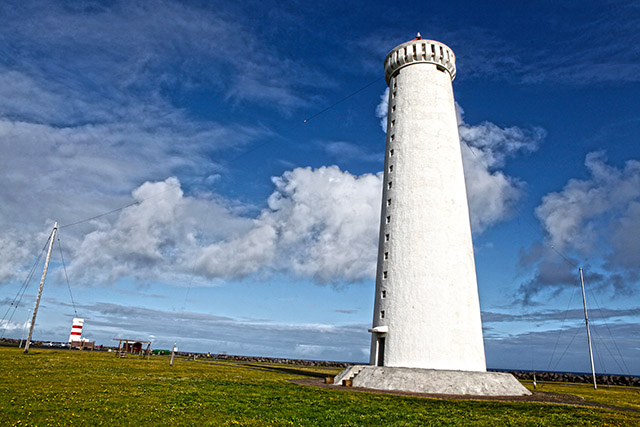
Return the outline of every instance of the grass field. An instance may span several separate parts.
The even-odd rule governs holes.
[[[152,357],[149,361],[137,357],[117,358],[111,353],[32,349],[27,356],[16,348],[0,348],[0,425],[220,425],[275,426],[298,425],[346,426],[403,425],[407,426],[492,425],[612,425],[640,425],[640,412],[552,404],[431,399],[420,397],[407,397],[318,388],[291,384],[287,380],[293,378],[333,375],[338,369],[269,364],[222,362],[207,363],[179,360],[171,368],[167,357]],[[582,385],[543,384],[542,390],[580,395],[592,401],[632,408],[640,408],[640,389],[601,388],[596,392]]]

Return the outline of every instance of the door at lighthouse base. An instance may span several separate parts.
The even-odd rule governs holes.
[[[377,342],[377,366],[384,366],[384,362],[385,342],[385,337],[378,337]]]

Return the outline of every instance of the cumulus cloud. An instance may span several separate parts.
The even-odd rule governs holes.
[[[535,268],[535,277],[520,287],[520,293],[527,300],[544,290],[558,291],[569,284],[566,279],[552,281],[547,277],[558,271],[570,269],[557,251],[569,253],[573,264],[578,265],[578,259],[596,254],[605,259],[604,264],[590,268],[588,277],[592,284],[602,288],[612,288],[616,294],[628,294],[640,277],[640,242],[634,238],[640,228],[640,161],[628,160],[621,169],[608,164],[604,151],[587,153],[585,165],[590,177],[581,180],[571,179],[561,191],[545,195],[535,212],[542,225],[546,235],[546,249],[540,244],[521,256],[522,263]]]
[[[191,90],[203,86],[220,91],[220,97],[240,101],[267,102],[278,96],[278,108],[288,109],[304,103],[295,88],[303,83],[302,74],[321,85],[324,78],[313,73],[305,73],[302,65],[292,60],[284,66],[279,55],[254,41],[245,47],[256,55],[226,55],[244,31],[242,25],[232,19],[222,19],[218,12],[160,2],[137,5],[121,2],[88,8],[42,3],[7,2],[0,5],[2,20],[0,38],[14,47],[0,61],[0,169],[4,174],[0,190],[0,220],[6,224],[1,243],[0,281],[9,281],[23,276],[21,269],[31,262],[31,256],[39,251],[38,235],[50,229],[56,219],[63,224],[98,214],[129,203],[131,190],[146,181],[157,181],[179,174],[191,193],[205,192],[213,187],[223,170],[219,153],[241,149],[252,142],[274,136],[263,126],[193,119],[187,111],[173,105],[168,93]],[[242,72],[227,72],[236,69],[257,76],[257,94],[241,83]],[[66,239],[83,239],[76,227],[61,232]],[[226,76],[233,80],[221,86],[217,76]],[[31,22],[38,22],[40,31],[30,31]],[[81,232],[91,231],[90,226],[81,226]],[[275,81],[267,71],[272,71],[279,77]],[[261,90],[273,86],[277,93]],[[201,62],[184,59],[198,56]],[[105,220],[96,223],[105,228]],[[286,75],[282,67],[293,72]]]
[[[196,199],[184,196],[176,179],[171,179],[161,183],[147,183],[144,187],[159,186],[154,191],[166,192],[163,209],[152,207],[157,202],[149,201],[127,209],[111,231],[99,230],[88,235],[82,244],[89,246],[79,252],[88,253],[78,265],[90,263],[96,248],[113,247],[114,260],[121,268],[112,269],[104,281],[112,281],[130,272],[147,275],[151,269],[140,266],[154,266],[154,271],[163,271],[162,265],[171,253],[173,262],[172,271],[192,271],[209,279],[237,280],[251,275],[269,272],[284,272],[321,283],[353,282],[374,277],[380,208],[381,174],[356,176],[332,166],[317,169],[297,168],[273,179],[275,188],[265,208],[256,216],[248,216],[224,210],[224,205],[231,202],[221,200],[219,205],[213,200],[199,202],[222,211],[224,215],[216,215],[217,223],[231,232],[224,236],[208,236],[209,240],[191,241],[180,236],[198,234],[196,230],[190,230],[195,222],[187,205],[195,203]],[[520,195],[521,183],[495,169],[503,166],[509,156],[535,150],[545,133],[538,129],[501,128],[488,122],[472,127],[460,120],[460,129],[468,184],[472,223],[477,233],[507,216],[509,209]],[[337,150],[354,149],[350,144],[336,143],[331,146]],[[188,224],[172,228],[168,234],[159,232],[170,224]],[[140,235],[133,245],[125,240]],[[112,242],[99,245],[94,240]],[[144,193],[141,187],[134,195]],[[234,222],[234,228],[225,225]]]
[[[19,266],[29,265],[30,257],[39,250],[36,236],[49,230],[56,219],[63,224],[102,213],[130,203],[131,190],[145,181],[164,195],[154,200],[173,204],[175,211],[162,212],[172,219],[189,222],[203,217],[202,205],[219,212],[243,207],[231,200],[223,200],[230,205],[222,209],[220,199],[208,194],[224,170],[220,154],[240,149],[257,140],[266,141],[275,135],[262,125],[242,125],[242,113],[221,122],[195,117],[175,100],[204,88],[215,95],[210,98],[233,104],[265,104],[286,113],[308,102],[302,89],[331,85],[329,77],[260,37],[244,24],[244,18],[220,8],[154,1],[143,4],[113,2],[108,5],[64,5],[41,2],[8,2],[0,3],[0,38],[11,47],[0,60],[0,169],[3,173],[3,184],[0,188],[0,220],[7,224],[1,243],[0,280],[9,281],[22,277]],[[99,243],[116,265],[111,273],[97,276],[101,282],[123,275],[129,264],[155,266],[171,247],[183,247],[185,256],[197,260],[200,254],[188,252],[178,233],[158,234],[156,228],[167,227],[149,202],[143,202],[123,212],[119,219],[120,233],[111,230],[113,220],[105,218],[60,232],[74,250],[83,247],[77,265],[96,266],[94,246]],[[204,196],[169,199],[175,193],[157,187],[174,185],[165,177],[181,176],[181,186],[190,193]],[[227,230],[237,231],[238,221],[250,228],[251,220],[235,214]],[[208,239],[202,246],[230,235],[219,236],[210,230],[192,239]],[[119,258],[108,238],[123,244],[124,252]],[[138,247],[125,243],[127,232],[137,237]],[[254,237],[262,242],[266,227],[252,231]],[[135,224],[128,214],[144,218],[145,223]],[[240,42],[244,55],[232,55]],[[39,31],[32,31],[32,22],[38,22]]]
[[[459,131],[472,228],[476,233],[480,233],[492,225],[507,218],[522,194],[525,184],[517,178],[508,176],[501,170],[508,158],[533,152],[537,150],[546,133],[542,128],[535,127],[530,129],[524,129],[517,127],[502,128],[492,123],[486,121],[476,125],[469,125],[463,121],[463,109],[457,106]]]
[[[267,267],[277,270],[285,271],[323,283],[346,281],[357,281],[374,276],[381,191],[381,175],[366,174],[358,177],[333,166],[316,169],[298,168],[273,179],[276,189],[268,199],[268,206],[253,223],[249,232],[230,240],[208,246],[203,252],[198,263],[199,271],[208,276],[241,277]],[[233,260],[230,254],[238,254],[239,259]]]
[[[489,227],[507,218],[522,194],[525,184],[517,178],[508,176],[500,169],[504,167],[508,158],[536,151],[546,135],[544,129],[537,127],[526,129],[515,127],[502,128],[490,122],[483,122],[477,125],[469,125],[463,120],[464,112],[460,106],[456,104],[456,110],[469,207],[472,230],[476,234],[481,233]],[[381,127],[386,132],[388,102],[388,87],[381,97],[381,101],[376,108],[376,116],[380,118]]]
[[[273,179],[275,189],[268,200],[268,205],[256,216],[246,215],[246,209],[220,197],[198,198],[183,195],[178,179],[173,177],[161,182],[147,182],[133,192],[133,196],[139,203],[123,210],[113,225],[103,219],[94,222],[95,230],[87,234],[74,244],[74,257],[68,273],[86,283],[112,283],[123,277],[133,277],[142,282],[154,279],[172,280],[182,284],[192,272],[208,279],[241,279],[250,275],[266,272],[284,272],[323,283],[354,282],[374,277],[381,192],[381,176],[369,174],[356,176],[332,166],[317,169],[297,168]]]
[[[177,172],[203,177],[188,183],[192,191],[209,188],[220,170],[222,165],[211,161],[210,156],[224,148],[241,147],[257,139],[269,135],[267,130],[238,126],[221,126],[214,123],[197,124],[187,120],[174,124],[161,123],[149,117],[137,123],[126,122],[64,127],[4,119],[0,116],[0,147],[5,154],[0,157],[0,168],[3,172],[3,184],[0,188],[0,218],[7,226],[3,234],[0,252],[8,252],[1,257],[0,280],[14,278],[38,251],[41,240],[37,235],[51,229],[55,220],[59,220],[61,225],[96,215],[131,202],[129,191],[149,179],[162,179]],[[63,231],[63,235],[73,237],[79,231],[75,228]]]
[[[322,284],[360,281],[374,278],[378,235],[382,174],[366,174],[357,176],[333,166],[317,168],[297,168],[273,179],[274,190],[263,209],[257,214],[248,214],[249,208],[215,194],[204,197],[185,196],[176,177],[158,182],[147,182],[132,193],[138,204],[125,209],[113,223],[100,219],[93,222],[94,230],[81,237],[72,246],[76,249],[69,272],[87,283],[112,283],[123,277],[134,277],[139,281],[160,280],[186,283],[187,277],[193,273],[200,277],[199,281],[239,280],[249,276],[282,272]],[[497,164],[507,156],[496,149],[495,153],[483,154]],[[503,139],[496,138],[490,147],[511,145]],[[484,204],[471,204],[473,210]],[[486,220],[479,225],[487,226],[491,220]],[[488,218],[484,212],[480,217]]]
[[[571,179],[560,192],[551,193],[543,197],[542,202],[535,211],[544,228],[551,243],[560,248],[572,248],[586,253],[590,252],[600,239],[607,236],[601,235],[607,228],[602,226],[602,220],[611,225],[614,235],[612,241],[617,247],[626,247],[629,243],[623,237],[624,231],[638,222],[638,209],[637,205],[640,200],[640,162],[634,160],[628,161],[621,170],[607,164],[605,152],[599,151],[587,154],[585,164],[591,178],[584,180]],[[630,264],[622,252],[614,258],[625,264]],[[633,246],[628,249],[640,249],[640,243]]]
[[[185,195],[177,178],[147,182],[131,193],[137,204],[123,210],[116,219],[101,218],[78,228],[60,230],[73,253],[70,272],[81,284],[113,283],[124,277],[132,277],[142,282],[160,279],[181,285],[192,272],[208,280],[233,280],[266,272],[284,272],[321,283],[355,282],[374,277],[381,196],[381,174],[354,175],[333,166],[316,169],[298,168],[273,179],[274,191],[259,214],[247,215],[251,207],[212,193]],[[77,219],[78,206],[84,206],[83,216],[91,216],[130,201],[123,190],[144,176],[162,176],[178,168],[191,167],[215,178],[216,165],[208,163],[208,152],[197,152],[205,140],[240,145],[263,134],[261,129],[213,127],[201,128],[186,121],[182,125],[149,133],[132,125],[104,125],[57,128],[52,126],[0,121],[0,142],[22,141],[11,157],[0,160],[7,170],[41,168],[42,179],[34,181],[21,174],[9,174],[6,198],[33,197],[33,205],[40,206],[45,198],[48,218],[63,218],[63,224]],[[476,233],[505,217],[507,209],[519,194],[519,187],[499,172],[493,172],[484,165],[501,166],[509,155],[535,149],[537,143],[526,132],[484,124],[482,129],[463,124],[465,131],[466,170],[473,182],[468,184],[472,223]],[[357,156],[366,155],[348,143],[328,144],[331,150],[348,151]],[[10,207],[22,206],[16,198],[15,203],[3,204],[0,208],[3,217],[18,216]],[[43,211],[30,211],[20,216],[20,221],[31,223],[42,217]],[[124,149],[120,144],[132,136],[139,142]],[[22,247],[13,236],[4,248]],[[27,152],[43,152],[32,161]],[[27,250],[12,252],[25,258]],[[0,271],[9,277],[11,266]],[[38,144],[43,139],[50,141],[48,145]]]
[[[123,277],[132,277],[144,282],[155,279],[173,280],[175,284],[182,284],[186,274],[194,268],[193,258],[198,256],[199,248],[212,240],[221,240],[250,229],[250,221],[237,214],[233,204],[212,196],[198,198],[185,196],[176,177],[172,177],[160,182],[147,182],[133,191],[133,198],[137,201],[136,205],[124,209],[113,223],[104,218],[92,222],[94,230],[82,235],[70,245],[75,254],[68,270],[70,275],[86,285],[112,283]]]
[[[332,281],[341,274],[345,280],[355,281],[374,276],[382,181],[382,175],[365,174],[358,177],[342,171],[335,166],[316,169],[299,168],[275,179],[276,190],[269,198],[269,212],[262,218],[279,228],[280,241],[293,260],[293,271],[313,277],[321,281]],[[302,252],[298,246],[303,246]]]

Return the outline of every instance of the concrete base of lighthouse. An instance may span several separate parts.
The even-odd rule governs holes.
[[[475,396],[523,396],[532,394],[512,375],[507,373],[493,372],[458,371],[360,365],[354,365],[346,368],[334,378],[334,384],[342,385],[344,380],[351,380],[352,387],[358,387],[382,390],[390,390],[434,394],[466,395]]]

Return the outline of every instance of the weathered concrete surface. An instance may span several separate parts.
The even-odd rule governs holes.
[[[507,373],[489,372],[458,371],[376,366],[356,365],[347,368],[335,377],[335,384],[341,384],[343,379],[351,379],[353,387],[359,387],[383,390],[392,390],[421,393],[486,396],[523,396],[532,394],[524,386],[517,381],[513,375]],[[351,373],[359,371],[354,377],[349,378]]]
[[[334,384],[341,385],[343,380],[347,379],[351,379],[357,375],[357,374],[368,365],[351,365],[342,370],[338,375],[334,377]]]

